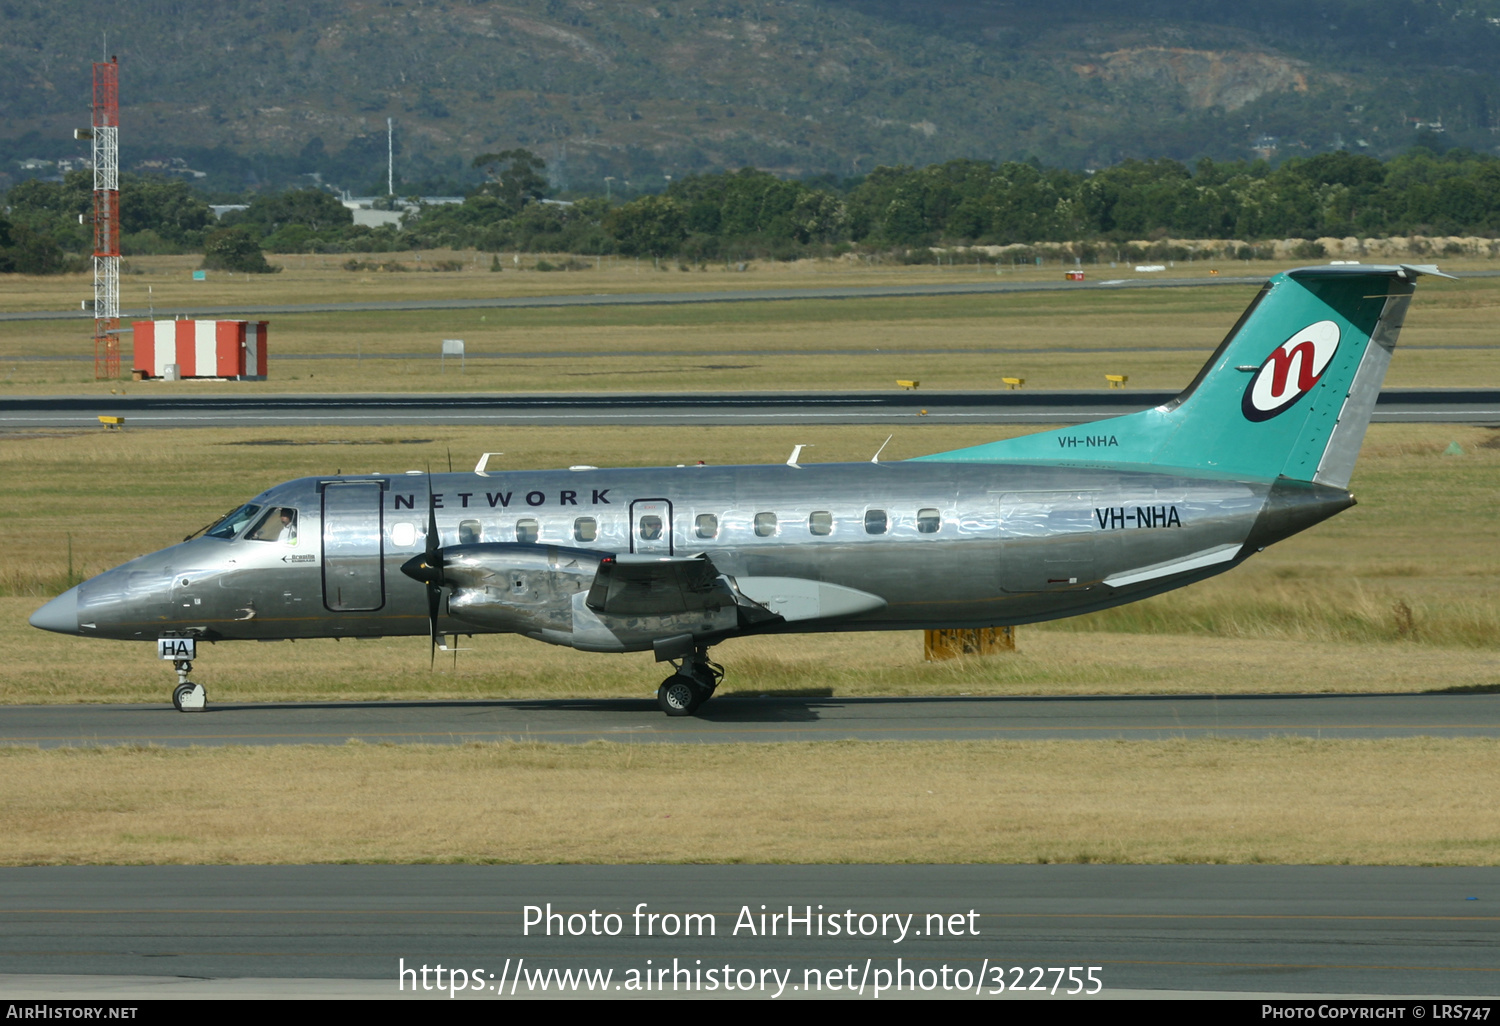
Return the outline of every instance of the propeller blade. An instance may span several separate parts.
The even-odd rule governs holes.
[[[430,470],[427,475],[428,493],[428,520],[425,550],[429,557],[434,556],[440,547],[440,542],[435,513],[435,500],[433,492]]]
[[[428,591],[428,605],[430,636],[430,670],[435,669],[435,655],[437,644],[437,617],[441,593],[440,589],[429,584]]]
[[[435,654],[437,646],[437,620],[440,604],[442,587],[444,583],[443,566],[435,509],[435,499],[432,487],[432,478],[429,466],[427,475],[428,493],[428,521],[425,548],[425,561],[429,622],[430,656],[430,670],[435,668]]]

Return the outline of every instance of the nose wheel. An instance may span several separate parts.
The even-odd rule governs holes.
[[[173,662],[179,681],[172,691],[172,703],[177,712],[202,712],[206,707],[206,690],[200,685],[189,680],[188,676],[192,670],[192,662],[185,660]]]

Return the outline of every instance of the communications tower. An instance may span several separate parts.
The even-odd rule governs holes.
[[[120,233],[118,128],[119,124],[118,59],[112,56],[109,61],[93,63],[94,98],[91,133],[94,182],[93,202],[94,252],[94,339],[96,380],[119,378],[120,373],[119,306]]]

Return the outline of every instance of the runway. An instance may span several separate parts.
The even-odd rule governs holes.
[[[1256,276],[1201,278],[1122,278],[1117,268],[1109,273],[1093,272],[1100,280],[1080,282],[996,280],[994,274],[986,281],[874,286],[808,287],[744,290],[574,294],[560,295],[284,304],[224,307],[170,307],[121,310],[121,320],[182,316],[252,318],[284,314],[431,311],[466,309],[526,309],[564,307],[667,305],[804,300],[831,300],[974,295],[1059,291],[1076,292],[1262,284],[1268,279]],[[0,321],[77,320],[83,316],[79,310],[17,311],[0,313]],[[1489,276],[1497,272],[1480,272],[1463,276]]]
[[[873,985],[907,969],[915,996],[988,998],[999,967],[1008,996],[1044,997],[1057,980],[1061,997],[1093,967],[1105,995],[1166,993],[1479,996],[1500,993],[1500,871],[1490,868],[1037,865],[895,866],[220,866],[3,868],[0,877],[0,999],[53,996],[397,996],[400,967],[417,970],[401,981],[407,995],[423,983],[420,966],[462,968],[466,996],[494,999],[528,995],[528,971],[611,972],[595,994],[626,998],[629,974],[666,969],[661,996],[774,996],[831,997],[874,999]],[[707,990],[703,972],[725,970],[749,991]],[[764,923],[761,906],[817,924]],[[548,903],[560,915],[549,938],[542,927]],[[944,965],[950,985],[967,976],[968,991],[939,988]],[[682,916],[696,914],[699,933],[682,936]],[[417,995],[448,1000],[447,986]],[[558,936],[572,922],[584,935]]]
[[[1135,390],[890,392],[440,394],[319,394],[252,396],[0,396],[0,429],[98,428],[99,415],[125,416],[127,428],[436,425],[651,425],[880,424],[919,419],[927,423],[1060,424],[1082,423],[1121,415],[1167,403],[1177,392]],[[1392,388],[1382,391],[1374,422],[1500,424],[1500,388]]]
[[[1258,738],[1284,736],[1321,738],[1500,737],[1500,694],[1436,694],[945,698],[719,697],[706,704],[696,717],[668,718],[648,699],[254,703],[219,702],[209,680],[209,708],[204,714],[178,714],[168,705],[74,705],[6,706],[0,724],[0,745],[77,746],[148,744],[172,747],[235,745],[338,744],[354,739],[370,743],[458,744],[475,741],[517,741],[717,744],[747,742],[1105,739],[1140,740],[1204,737]]]

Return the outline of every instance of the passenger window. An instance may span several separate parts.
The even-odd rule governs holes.
[[[809,530],[812,535],[819,536],[825,536],[831,534],[833,522],[831,513],[827,511],[817,511],[810,514],[809,519]]]
[[[716,539],[718,527],[718,517],[713,514],[699,514],[695,520],[695,534],[698,539]]]
[[[231,539],[240,532],[261,509],[260,505],[246,504],[226,515],[206,532],[206,536],[225,539]]]
[[[888,525],[887,511],[876,509],[870,509],[865,511],[864,520],[866,534],[877,535],[886,533]]]
[[[480,522],[476,520],[465,520],[459,524],[459,544],[476,544],[481,541],[482,531]]]
[[[250,540],[277,542],[293,545],[297,544],[297,510],[287,507],[270,507],[246,536]]]
[[[639,523],[639,538],[644,541],[653,541],[660,540],[662,536],[663,522],[660,516],[648,514],[641,516]]]
[[[919,533],[938,533],[941,527],[942,520],[940,511],[934,508],[924,508],[917,511],[917,528]]]
[[[526,518],[517,521],[515,529],[517,543],[537,543],[539,535],[539,525],[537,520]]]
[[[398,522],[393,525],[391,531],[392,541],[395,546],[402,548],[414,545],[417,534],[415,525],[409,522]]]
[[[593,518],[584,517],[575,519],[573,531],[574,539],[580,542],[594,542],[597,537],[597,521]]]
[[[775,512],[761,512],[754,515],[754,533],[760,537],[769,537],[775,535],[777,527],[777,518]]]

